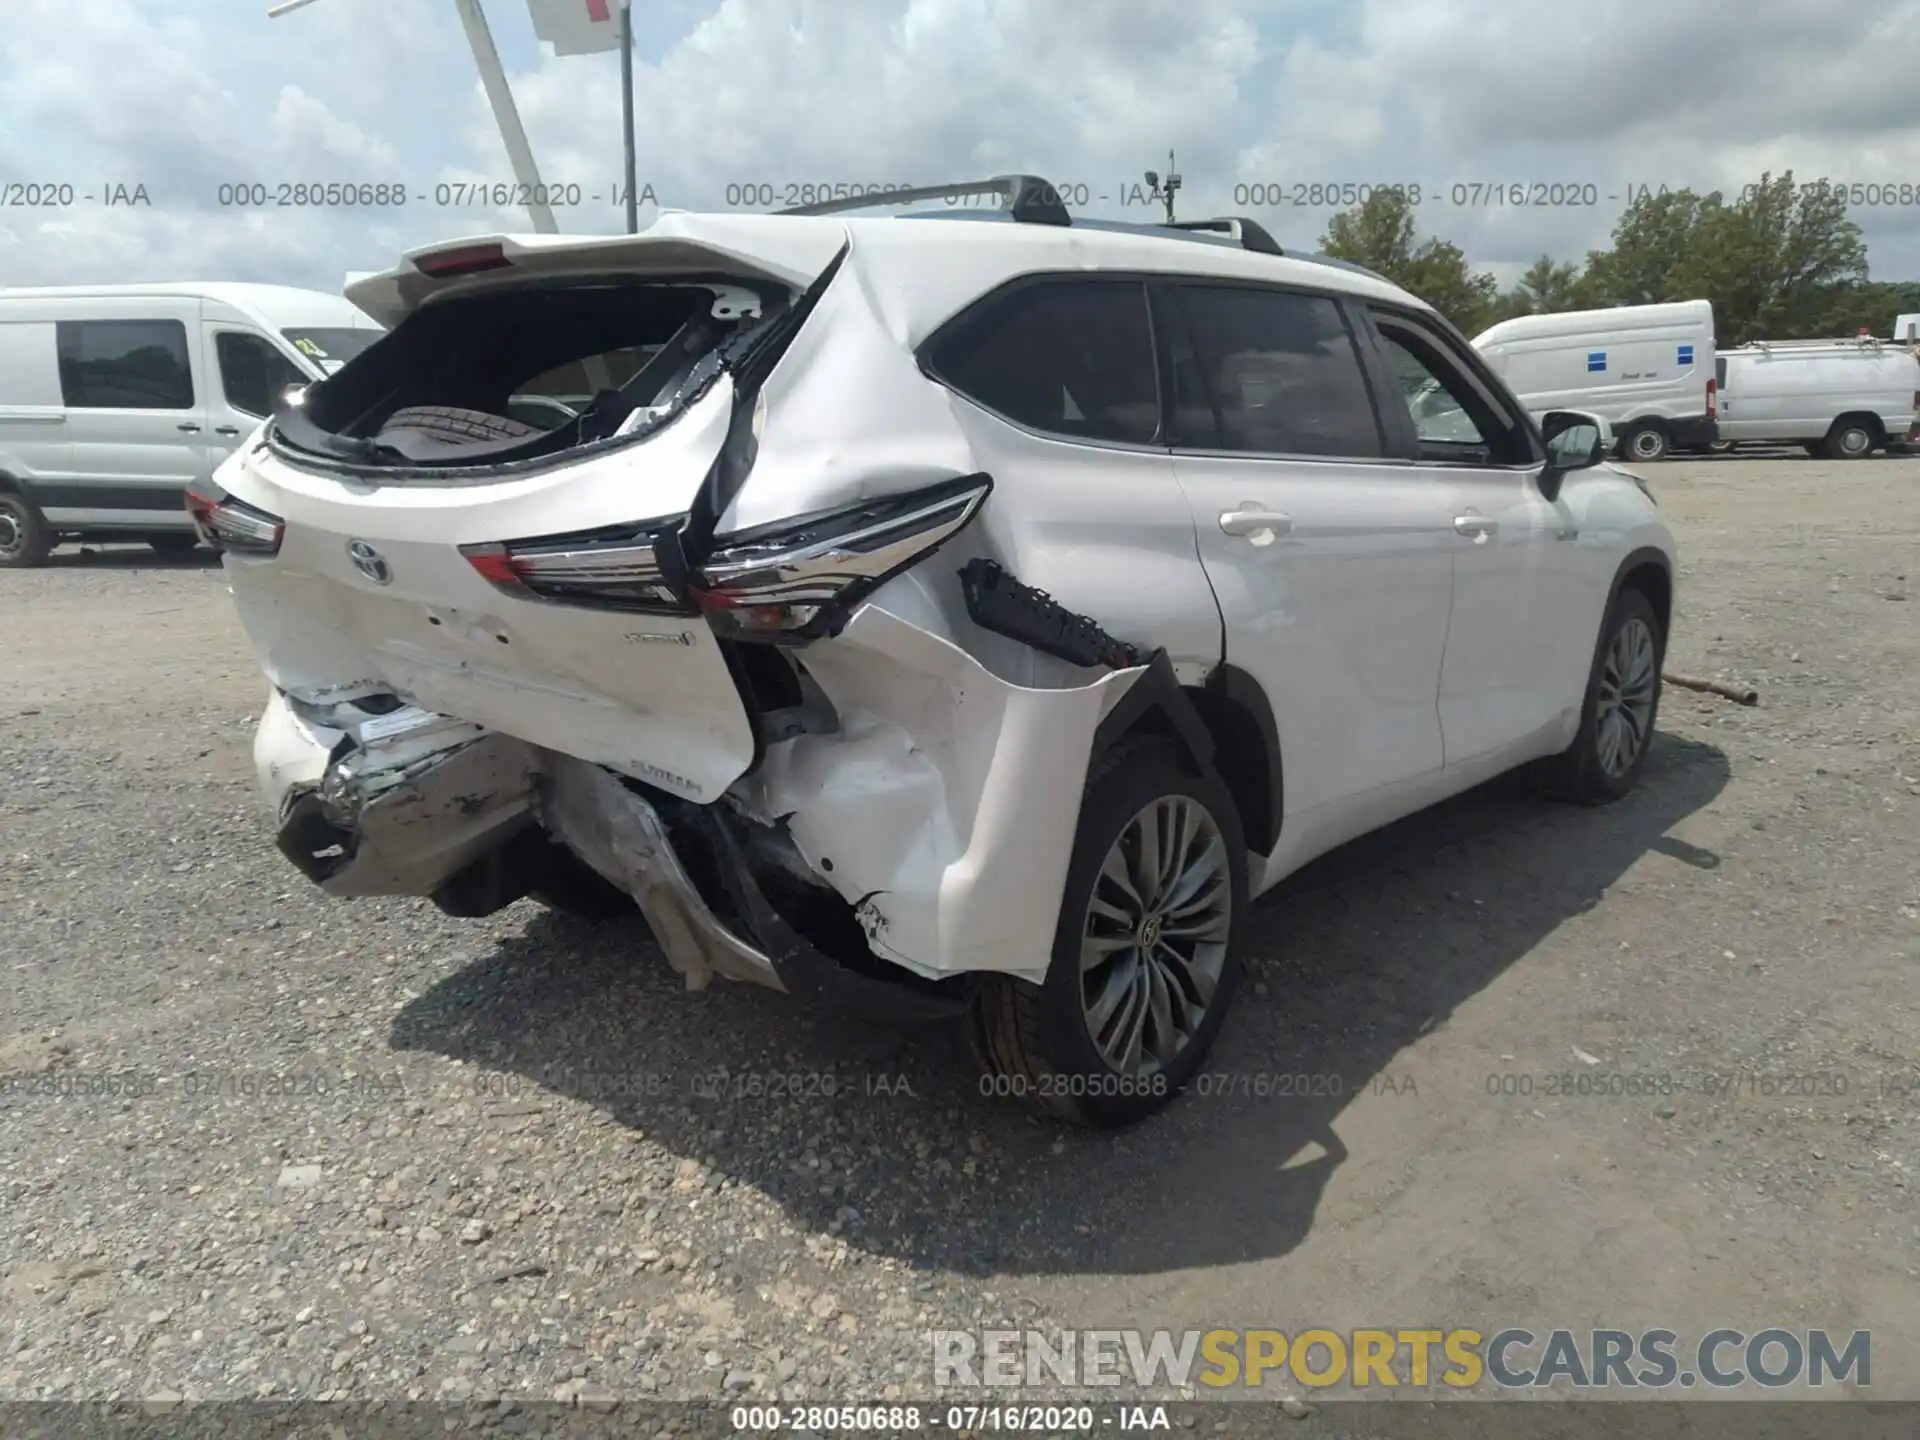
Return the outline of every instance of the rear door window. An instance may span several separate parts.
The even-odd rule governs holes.
[[[221,331],[215,336],[216,357],[224,399],[234,410],[260,419],[271,415],[281,394],[290,386],[305,385],[310,379],[263,336],[237,331]]]
[[[59,321],[57,342],[60,376],[65,403],[70,407],[181,410],[194,409],[195,398],[185,325],[176,320]]]
[[[966,397],[1014,423],[1049,434],[1082,441],[1153,444],[1161,433],[1159,387],[1145,285],[1136,281],[1060,280],[1021,285],[988,298],[936,340],[927,357],[934,375]]]
[[[1181,285],[1180,298],[1199,368],[1198,378],[1217,416],[1216,448],[1235,452],[1377,459],[1385,454],[1385,443],[1356,345],[1337,303],[1328,297],[1270,289]]]

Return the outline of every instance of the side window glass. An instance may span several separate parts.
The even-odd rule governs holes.
[[[1247,288],[1191,286],[1180,291],[1203,382],[1219,418],[1218,448],[1235,451],[1337,457],[1378,458],[1384,454],[1383,439],[1358,353],[1336,302],[1323,297]]]
[[[57,332],[59,367],[65,404],[77,408],[192,409],[194,397],[185,326],[177,320],[59,322]]]
[[[1493,441],[1467,409],[1458,392],[1462,388],[1457,380],[1451,386],[1438,372],[1395,335],[1385,334],[1387,353],[1398,384],[1400,395],[1410,412],[1420,444],[1479,447],[1490,452]]]
[[[272,413],[279,396],[288,386],[307,384],[309,379],[265,339],[257,335],[228,331],[216,335],[216,355],[224,398],[232,408],[244,414],[264,419]]]
[[[962,394],[1010,420],[1033,429],[1074,439],[1151,444],[1159,434],[1161,405],[1145,287],[1133,281],[1062,281],[1024,285],[990,300],[939,342],[929,358],[935,373]]]

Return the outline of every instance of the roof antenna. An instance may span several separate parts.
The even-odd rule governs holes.
[[[1155,171],[1149,170],[1144,173],[1152,198],[1161,200],[1165,207],[1166,223],[1170,226],[1175,223],[1174,198],[1182,183],[1182,177],[1173,171],[1174,153],[1170,148],[1168,158],[1168,172],[1163,181]]]

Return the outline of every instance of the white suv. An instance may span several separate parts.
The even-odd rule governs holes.
[[[1456,331],[1412,295],[1355,266],[1288,254],[1246,220],[1141,227],[1072,220],[1043,181],[1003,176],[1005,205],[909,214],[665,215],[638,237],[489,237],[416,252],[350,294],[392,332],[282,409],[188,504],[224,561],[241,616],[275,689],[255,747],[287,857],[334,895],[427,895],[452,914],[485,914],[525,895],[591,915],[639,905],[668,960],[697,988],[717,973],[886,1017],[965,1017],[1000,1085],[1085,1124],[1123,1125],[1180,1091],[1212,1044],[1239,985],[1247,905],[1290,872],[1339,843],[1528,761],[1580,801],[1623,795],[1646,762],[1673,599],[1674,542],[1642,484],[1599,460],[1607,435],[1594,416],[1552,413],[1538,427]]]

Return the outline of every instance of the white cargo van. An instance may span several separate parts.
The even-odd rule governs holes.
[[[1920,403],[1920,362],[1908,348],[1867,337],[1852,339],[1758,342],[1719,353],[1716,363],[1720,405],[1719,432],[1722,442],[1799,443],[1813,455],[1858,459],[1890,443],[1904,442],[1913,428]]]
[[[1624,456],[1637,461],[1661,460],[1674,450],[1705,450],[1716,440],[1715,334],[1711,303],[1705,299],[1670,303],[1524,316],[1498,323],[1472,341],[1535,417],[1554,410],[1575,409],[1598,414],[1609,422]]]
[[[188,482],[207,477],[262,422],[286,387],[322,378],[385,332],[342,296],[289,287],[234,282],[0,289],[0,567],[37,566],[62,539],[144,540],[162,553],[190,551],[197,538],[182,497]]]

